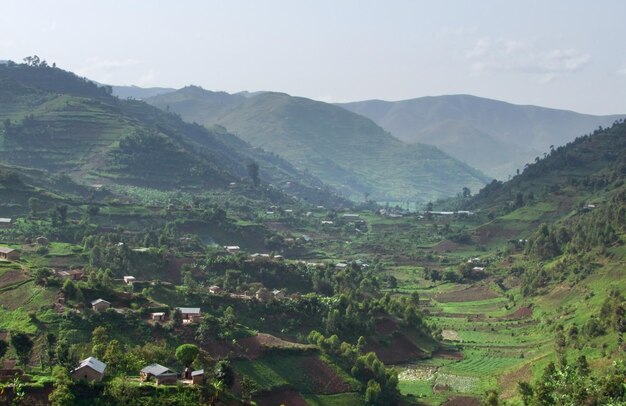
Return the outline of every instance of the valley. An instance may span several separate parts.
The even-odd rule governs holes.
[[[432,147],[405,145],[367,119],[336,106],[276,93],[249,95],[216,94],[192,87],[150,97],[148,102],[113,97],[110,90],[61,69],[33,63],[0,65],[0,314],[1,403],[172,405],[205,404],[373,405],[616,404],[625,403],[623,349],[626,243],[626,125],[622,120],[551,149],[507,181],[492,180]],[[220,107],[212,119],[199,100]],[[376,203],[395,198],[403,204]],[[406,201],[418,206],[407,211]]]

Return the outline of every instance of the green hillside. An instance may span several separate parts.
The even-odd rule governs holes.
[[[454,157],[498,179],[504,179],[538,156],[548,151],[549,147],[563,145],[578,136],[596,129],[600,126],[606,127],[622,116],[596,116],[534,106],[523,106],[467,95],[451,95],[449,96],[425,97],[393,102],[374,100],[338,104],[342,107],[371,119],[383,128],[407,143],[423,143],[437,146]]]
[[[184,119],[206,125],[220,124],[250,143],[283,156],[299,168],[308,171],[325,182],[335,187],[351,198],[361,200],[365,194],[376,200],[415,200],[424,202],[438,197],[454,195],[464,187],[479,188],[488,179],[477,171],[451,158],[436,148],[422,144],[408,145],[399,141],[369,120],[340,108],[324,103],[279,93],[264,93],[249,95],[208,92],[197,87],[188,87],[175,92],[149,98],[147,102],[161,108],[179,113]]]
[[[255,161],[259,167],[259,175],[262,182],[284,190],[294,196],[314,202],[340,202],[313,176],[300,172],[284,160],[250,145],[228,133],[222,128],[209,129],[184,122],[179,118],[136,100],[121,100],[110,95],[111,87],[101,87],[58,68],[9,64],[0,66],[0,119],[3,123],[0,134],[0,161],[12,165],[36,168],[64,174],[84,184],[124,184],[162,188],[226,188],[232,183],[249,183],[248,164]]]

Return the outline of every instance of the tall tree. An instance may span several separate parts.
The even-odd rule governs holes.
[[[30,337],[27,334],[18,332],[19,333],[12,333],[10,341],[12,346],[13,346],[18,357],[18,359],[21,365],[26,366],[30,359],[32,352],[34,344]]]
[[[254,161],[252,161],[247,164],[247,170],[248,174],[252,181],[255,187],[258,187],[260,184],[259,169],[259,165]]]

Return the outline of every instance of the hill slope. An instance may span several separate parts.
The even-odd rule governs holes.
[[[291,194],[314,201],[333,199],[323,188],[323,183],[311,176],[297,171],[292,165],[277,157],[249,145],[221,128],[208,129],[184,122],[178,117],[136,100],[121,100],[110,95],[110,88],[101,87],[58,68],[10,64],[0,66],[0,120],[4,121],[0,133],[0,161],[7,164],[64,173],[82,183],[118,183],[161,188],[224,188],[231,182],[247,178],[247,163],[254,161],[259,165],[263,182],[289,186]]]
[[[425,97],[394,102],[375,100],[338,104],[340,106],[369,118],[405,142],[412,143],[420,142],[437,146],[451,155],[497,178],[504,178],[553,146],[563,145],[578,135],[612,124],[619,116],[596,116],[534,106],[523,106],[467,95],[451,95],[449,96]]]
[[[264,93],[249,95],[209,92],[197,87],[188,87],[175,92],[146,99],[150,104],[179,113],[184,119],[207,125],[218,124],[224,126],[253,145],[279,154],[300,168],[306,170],[355,199],[361,199],[365,193],[378,200],[414,200],[423,201],[457,193],[464,187],[477,188],[488,179],[481,173],[457,161],[434,147],[421,144],[408,145],[396,139],[370,120],[333,105],[279,93]]]

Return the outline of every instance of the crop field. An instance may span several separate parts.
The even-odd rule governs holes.
[[[255,382],[261,390],[269,391],[281,388],[290,388],[305,394],[334,394],[353,391],[352,385],[343,379],[347,378],[341,376],[328,364],[316,356],[288,355],[269,355],[253,361],[242,360],[234,363],[236,370],[240,373],[247,376]]]
[[[422,273],[409,266],[393,267],[392,274],[397,278],[399,292],[418,292],[431,316],[431,320],[441,329],[444,341],[459,348],[463,355],[462,359],[439,356],[407,366],[398,366],[399,376],[399,387],[402,393],[413,395],[429,404],[439,404],[454,395],[463,394],[482,396],[486,390],[498,387],[501,377],[513,374],[535,359],[552,350],[552,340],[547,338],[536,317],[541,314],[540,308],[535,312],[522,303],[513,303],[510,297],[503,296],[498,287],[483,284],[467,285],[455,283],[433,283],[422,278]],[[465,259],[448,257],[451,263]],[[515,394],[515,388],[508,391],[509,397]],[[475,252],[468,255],[475,256],[481,255]]]

